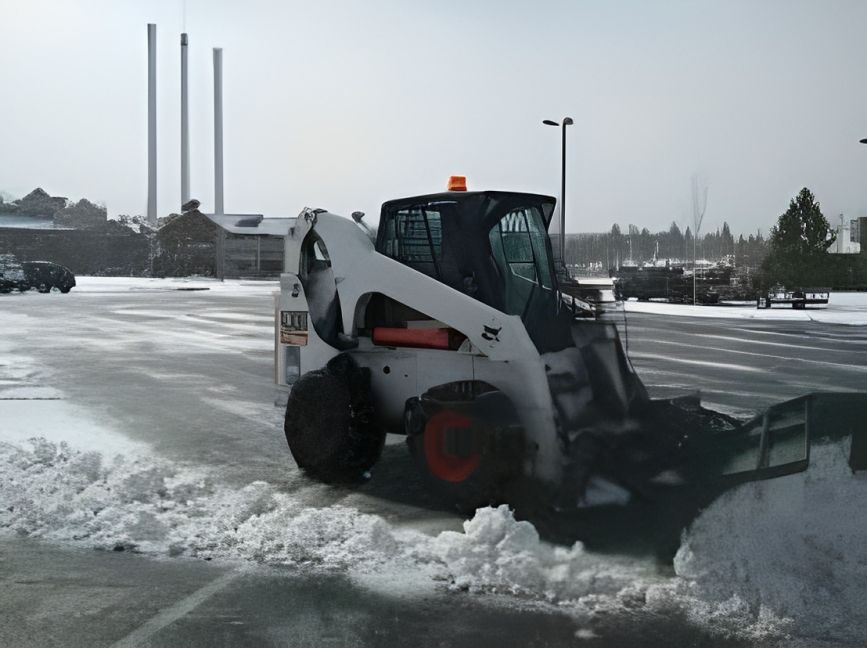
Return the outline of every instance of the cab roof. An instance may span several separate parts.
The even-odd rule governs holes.
[[[518,207],[529,204],[544,204],[551,205],[551,210],[541,210],[546,221],[546,228],[549,224],[556,198],[548,195],[509,191],[487,190],[485,191],[448,191],[390,200],[382,204],[381,215],[400,209],[440,203],[454,203],[463,204],[476,202],[481,209],[483,218],[489,213],[491,204],[496,204],[499,211],[503,209],[507,210],[511,207]]]

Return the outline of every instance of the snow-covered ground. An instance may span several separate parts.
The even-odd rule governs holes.
[[[220,467],[164,455],[92,409],[70,402],[63,378],[27,348],[27,335],[42,321],[0,305],[0,450],[0,536],[25,536],[101,549],[124,549],[172,559],[197,558],[278,566],[289,569],[339,571],[365,587],[422,591],[437,588],[500,595],[519,605],[547,606],[573,615],[580,625],[605,616],[683,618],[707,630],[750,639],[772,638],[827,639],[858,646],[867,635],[867,525],[863,521],[863,503],[867,498],[867,478],[850,473],[843,446],[813,448],[810,472],[738,487],[710,506],[685,535],[675,561],[675,575],[662,574],[649,562],[589,552],[581,543],[559,547],[543,541],[531,523],[516,520],[507,507],[481,509],[458,530],[425,531],[390,514],[361,509],[351,497],[336,505],[319,504],[273,480],[252,479],[241,485],[228,482]],[[134,293],[173,291],[179,288],[206,288],[231,294],[259,294],[265,307],[274,282],[82,278],[78,281],[81,304],[129,293],[110,312],[131,318],[111,339],[88,341],[109,355],[119,344],[133,349],[151,331],[147,353],[186,354],[191,361],[209,352],[226,354],[248,349],[258,353],[269,349],[269,315],[243,314],[212,304],[207,310],[160,308],[160,296],[135,302]],[[187,329],[204,318],[238,333],[197,335]],[[9,300],[69,300],[70,295],[13,295]],[[650,308],[683,310],[691,307],[639,303]],[[694,307],[698,311],[719,311],[726,316],[737,309]],[[867,317],[867,305],[855,300],[850,306]],[[202,402],[216,406],[222,399],[207,397]],[[170,385],[172,377],[167,373],[156,378]],[[263,340],[252,343],[256,327]],[[786,310],[784,316],[805,314]]]
[[[227,279],[223,281],[207,277],[157,278],[131,277],[105,277],[77,276],[76,281],[76,287],[72,289],[77,292],[98,293],[151,291],[206,290],[223,293],[231,292],[249,294],[257,292],[271,292],[279,289],[279,282],[275,280],[249,280]]]
[[[424,590],[438,585],[463,591],[501,594],[534,604],[552,604],[585,622],[600,614],[634,613],[684,616],[710,630],[750,638],[792,635],[854,641],[867,636],[867,546],[862,511],[867,492],[867,478],[850,474],[843,449],[834,445],[814,451],[811,472],[781,479],[745,485],[716,501],[686,534],[675,561],[677,576],[666,579],[640,563],[588,553],[579,542],[570,547],[556,547],[543,542],[530,522],[516,521],[507,507],[480,509],[460,532],[446,531],[433,536],[392,525],[382,517],[344,506],[309,507],[271,484],[257,480],[240,489],[221,484],[219,475],[203,467],[178,464],[131,445],[119,453],[77,449],[75,441],[52,442],[43,437],[24,442],[17,439],[0,442],[0,532],[109,550],[122,548],[156,556],[202,558],[345,572],[360,584],[376,588]],[[79,435],[92,439],[85,420],[79,419]],[[126,443],[119,437],[111,446],[118,449]],[[106,431],[94,425],[93,432],[104,437]]]
[[[867,292],[831,293],[828,306],[811,306],[803,310],[799,310],[784,306],[776,306],[770,309],[757,309],[754,302],[737,302],[718,305],[698,305],[676,304],[653,301],[642,302],[634,300],[623,302],[627,312],[646,313],[674,316],[799,321],[813,321],[831,324],[841,324],[857,326],[867,326]]]

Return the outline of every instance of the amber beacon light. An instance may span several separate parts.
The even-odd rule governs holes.
[[[467,191],[466,178],[465,176],[454,175],[449,177],[447,188],[448,191]]]

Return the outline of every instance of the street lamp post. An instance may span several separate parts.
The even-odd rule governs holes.
[[[562,148],[561,171],[560,217],[560,257],[564,270],[566,266],[565,259],[565,205],[566,183],[566,127],[574,123],[571,117],[564,117],[562,121],[562,132],[561,141]],[[556,121],[545,119],[542,124],[556,127],[561,125]]]
[[[867,244],[867,234],[865,234],[864,228],[860,226],[859,231],[859,237],[858,235],[861,250],[863,255],[865,249],[865,244]],[[859,140],[861,144],[867,144],[867,138],[864,138]],[[863,221],[858,221],[861,222],[863,226]]]

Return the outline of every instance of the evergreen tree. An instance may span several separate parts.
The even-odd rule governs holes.
[[[734,240],[727,222],[723,222],[722,237],[722,255],[736,254]]]
[[[685,253],[684,248],[684,240],[682,232],[676,222],[672,222],[668,232],[668,238],[665,255],[670,258],[675,258],[679,259],[683,258]]]
[[[813,195],[807,188],[803,188],[790,203],[788,210],[779,217],[777,224],[771,231],[769,242],[769,252],[762,265],[768,282],[782,282],[788,287],[798,287],[818,286],[828,281],[830,263],[828,249],[836,238]]]

